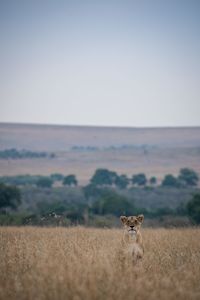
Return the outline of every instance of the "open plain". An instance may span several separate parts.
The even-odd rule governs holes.
[[[196,228],[188,229],[142,229],[145,247],[145,253],[142,265],[138,267],[133,266],[119,256],[121,244],[122,230],[116,229],[98,229],[78,227],[70,228],[45,228],[23,227],[19,228],[11,227],[0,227],[0,298],[14,300],[18,299],[23,300],[32,299],[45,300],[58,299],[79,300],[83,299],[92,300],[109,299],[113,300],[152,299],[200,299],[200,229]]]
[[[0,123],[0,150],[15,148],[19,150],[43,151],[52,152],[56,155],[54,159],[48,158],[0,159],[0,176],[9,176],[22,174],[41,175],[48,175],[52,173],[75,174],[78,178],[79,184],[86,185],[97,168],[107,168],[116,172],[130,176],[138,173],[143,172],[149,177],[156,176],[159,182],[163,179],[164,175],[170,173],[176,175],[179,173],[180,168],[187,167],[191,168],[200,173],[200,166],[199,162],[200,154],[200,127],[164,128],[132,128],[110,127],[74,126],[46,125],[17,124]]]

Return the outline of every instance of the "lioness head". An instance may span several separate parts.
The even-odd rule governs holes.
[[[127,230],[129,234],[134,235],[132,234],[137,234],[144,219],[144,217],[143,215],[139,215],[137,216],[131,216],[127,217],[125,216],[121,216],[120,219],[122,223],[123,224],[125,229]]]

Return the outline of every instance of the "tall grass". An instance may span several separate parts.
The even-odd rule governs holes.
[[[117,299],[149,299],[200,299],[200,229],[174,229],[169,230],[163,229],[144,229],[142,233],[145,244],[145,255],[141,267],[135,267],[120,259],[119,253],[122,230],[110,229],[64,228],[33,228],[29,227],[15,228],[2,228],[0,230],[0,299],[18,299],[22,300],[33,299],[41,300],[62,299],[84,300]]]

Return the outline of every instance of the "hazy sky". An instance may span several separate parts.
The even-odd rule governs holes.
[[[91,1],[31,0],[0,0],[0,121],[17,122],[93,125],[142,126],[175,126],[200,125],[200,0],[185,0],[131,0],[113,1],[107,0]]]

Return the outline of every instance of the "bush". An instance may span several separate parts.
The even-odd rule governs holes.
[[[27,224],[25,220],[26,220],[27,216],[28,215],[22,214],[15,214],[11,213],[13,214],[0,214],[0,225],[3,226],[18,226],[25,225]]]
[[[149,183],[152,185],[155,185],[157,182],[157,178],[154,176],[153,176],[149,179]]]
[[[129,183],[129,180],[127,176],[125,175],[119,175],[121,176],[117,176],[115,179],[115,182],[114,182],[116,186],[120,188],[121,189],[126,189]]]
[[[54,153],[50,153],[50,154],[46,152],[35,152],[28,150],[18,150],[14,148],[12,148],[10,149],[1,150],[0,153],[0,159],[14,159],[35,158],[44,158],[48,157],[52,158],[56,156],[55,155]]]
[[[130,215],[134,213],[135,209],[134,205],[128,201],[125,197],[117,194],[116,193],[111,191],[107,191],[102,197],[94,202],[92,206],[92,211],[93,213],[101,215],[112,214],[119,217],[121,215],[125,214]]]
[[[21,202],[21,196],[20,191],[17,187],[13,186],[7,186],[4,184],[0,184],[0,210],[6,210],[6,208],[16,209]]]
[[[47,188],[51,188],[53,183],[53,180],[49,177],[42,177],[38,179],[37,183],[36,183],[38,187]]]
[[[193,221],[198,224],[200,224],[200,194],[195,194],[192,199],[188,202],[187,207],[188,214]]]
[[[84,195],[87,200],[92,199],[98,197],[101,193],[102,190],[94,184],[88,184],[87,186],[83,187],[83,189]]]
[[[58,200],[51,203],[40,201],[37,205],[39,212],[39,214],[43,216],[44,219],[49,219],[49,224],[52,216],[56,217],[56,215],[60,217],[63,216],[64,218],[64,216],[73,223],[83,223],[83,222],[85,218],[85,213],[88,209],[88,208],[87,204],[81,203],[68,203],[67,201],[63,200]]]
[[[59,173],[54,173],[50,175],[51,179],[54,181],[62,181],[64,179],[64,175],[63,175]]]
[[[31,175],[25,174],[27,175],[6,176],[4,176],[0,177],[0,182],[2,183],[14,185],[20,186],[27,185],[35,185],[37,182],[40,177],[41,179],[41,176]]]
[[[67,175],[69,176],[64,177],[63,181],[63,185],[73,186],[77,186],[78,182],[75,175],[69,174],[71,175]]]
[[[197,186],[199,178],[197,173],[193,170],[188,168],[182,168],[180,171],[180,173],[178,177],[181,182],[183,182],[183,184],[190,186]]]
[[[121,224],[119,218],[112,215],[92,215],[90,219],[89,220],[88,225],[94,227],[105,228],[110,228],[119,226]]]
[[[55,213],[59,215],[64,213],[67,209],[67,204],[63,201],[59,200],[61,201],[55,201],[51,203],[45,202],[42,201],[37,204],[38,209],[40,214],[43,215],[48,215],[52,213]]]
[[[106,169],[97,169],[94,174],[90,181],[92,183],[90,184],[101,185],[110,185],[114,184],[117,176],[117,173],[112,171],[110,171]]]
[[[132,183],[134,184],[138,184],[136,185],[142,186],[146,185],[147,181],[146,176],[144,173],[138,173],[140,174],[133,175],[132,178]]]
[[[180,187],[180,183],[178,179],[172,175],[171,174],[167,174],[164,178],[162,182],[162,186],[175,187]]]

